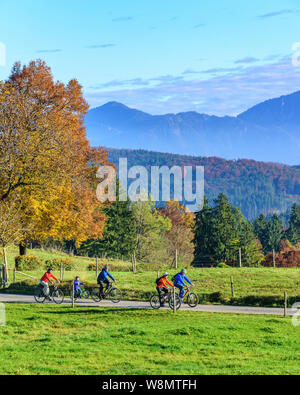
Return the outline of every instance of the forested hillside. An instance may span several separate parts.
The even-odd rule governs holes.
[[[224,159],[213,157],[197,157],[185,156],[141,150],[125,150],[109,149],[109,159],[117,165],[119,157],[128,158],[128,167],[142,165],[147,167],[156,166],[205,166],[205,192],[210,202],[217,197],[219,193],[225,193],[229,198],[231,203],[240,208],[245,216],[250,220],[254,219],[262,213],[266,215],[273,213],[283,213],[295,202],[300,203],[300,168],[274,163],[257,162],[253,160],[244,159],[235,161],[229,161]]]

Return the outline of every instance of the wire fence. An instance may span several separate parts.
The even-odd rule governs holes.
[[[95,271],[96,279],[100,273],[103,262],[101,260],[113,260],[118,259],[121,261],[131,262],[130,266],[126,269],[135,273],[139,270],[145,270],[145,263],[138,262],[135,253],[134,253],[129,257],[121,255],[110,254],[110,252],[106,252],[97,257],[77,256],[77,258],[81,258],[90,261],[89,271]],[[185,266],[190,265],[195,268],[211,268],[220,265],[213,260],[211,256],[204,256],[189,263],[183,261],[180,256],[179,251],[175,249],[173,258],[168,263],[161,265],[153,264],[153,270],[159,270],[159,267],[168,266],[177,269],[180,265]],[[39,280],[35,277],[17,270],[17,268],[11,269],[5,267],[5,264],[0,266],[0,287],[5,288],[9,279],[8,270],[13,271],[13,281],[15,284],[17,274],[23,276],[36,280]],[[229,263],[228,266],[244,268],[248,266],[243,259],[242,250],[238,250],[238,256],[236,260]],[[60,264],[60,280],[64,282],[65,272],[65,268],[63,264]],[[276,256],[275,251],[272,252],[272,266],[277,268]],[[147,270],[151,269],[153,263],[149,263]]]

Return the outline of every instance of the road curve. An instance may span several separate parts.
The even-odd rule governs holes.
[[[284,312],[284,308],[273,308],[255,307],[219,305],[198,305],[196,308],[192,309],[185,304],[181,306],[181,310],[187,310],[199,312],[220,313],[240,314],[255,315],[272,315],[283,316]],[[115,304],[109,301],[104,301],[97,303],[87,300],[85,301],[81,300],[76,302],[76,306],[111,308],[145,309],[151,309],[150,304],[146,302],[136,301],[122,301],[118,304]],[[24,304],[35,303],[34,296],[24,295],[0,294],[0,303],[17,303]],[[70,305],[71,302],[70,298],[66,298],[63,305]],[[291,315],[295,313],[293,309],[288,309],[286,314]],[[49,304],[54,302],[45,302]]]

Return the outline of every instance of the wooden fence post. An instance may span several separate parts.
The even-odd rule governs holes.
[[[175,263],[175,268],[178,269],[178,251],[176,248],[175,253],[174,261]]]
[[[61,262],[60,267],[60,281],[63,282],[63,265]]]
[[[98,277],[98,270],[99,272],[98,268],[99,270],[98,265],[98,257],[96,257],[96,280]]]
[[[14,268],[13,277],[13,283],[16,283],[16,267]]]
[[[72,308],[76,307],[75,306],[75,288],[74,283],[73,281],[72,290]]]
[[[276,268],[276,262],[275,251],[274,248],[272,252],[273,260],[273,267]]]
[[[287,315],[287,311],[288,303],[287,292],[284,292],[284,316],[286,319]]]
[[[173,288],[173,312],[175,315],[176,311],[176,291],[174,286]]]
[[[230,277],[231,285],[231,290],[232,296],[234,299],[235,294],[234,289],[234,285],[233,276]]]
[[[134,260],[135,270],[135,274],[137,271],[137,264],[136,255],[134,252]]]
[[[135,252],[133,252],[132,257],[132,272],[135,273],[136,273],[136,259]]]
[[[6,266],[4,263],[2,266],[2,285],[4,289],[6,286],[7,281],[6,272],[7,274]]]
[[[241,269],[242,265],[242,250],[243,249],[239,248],[239,266]]]
[[[3,248],[3,258],[4,262],[5,274],[4,278],[5,280],[5,285],[8,281],[9,277],[8,265],[7,256],[6,248]]]

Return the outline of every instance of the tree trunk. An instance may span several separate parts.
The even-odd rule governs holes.
[[[25,256],[27,252],[27,246],[24,244],[20,243],[19,246],[19,252],[20,256]]]

